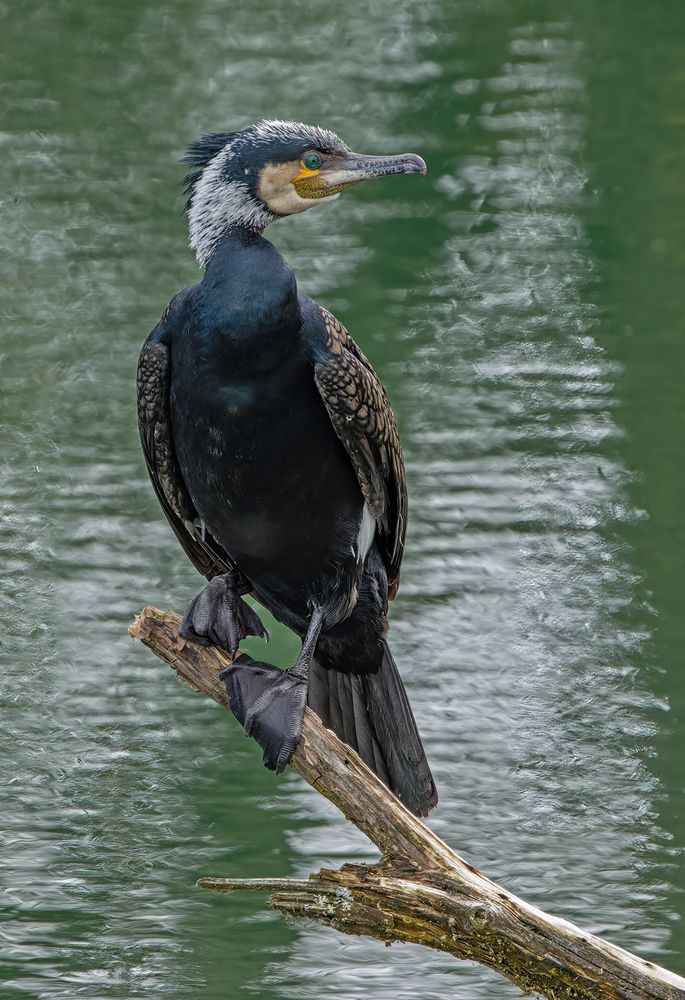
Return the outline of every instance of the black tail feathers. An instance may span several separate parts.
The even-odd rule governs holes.
[[[313,660],[310,668],[308,704],[327,727],[333,730],[340,739],[357,751],[362,759],[408,808],[418,816],[425,816],[437,804],[438,796],[406,691],[388,646],[385,642],[382,664],[378,672],[356,675],[323,667],[317,660]]]

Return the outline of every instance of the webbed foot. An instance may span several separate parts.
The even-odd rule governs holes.
[[[243,725],[246,735],[251,736],[258,742],[263,751],[263,762],[267,768],[281,773],[289,761],[301,735],[307,696],[307,676],[290,670],[281,670],[269,664],[253,660],[245,654],[241,654],[233,664],[223,670],[220,675],[225,684],[233,713]]]
[[[280,670],[272,665],[254,660],[243,654],[232,664],[221,672],[220,677],[225,683],[232,710],[243,726],[246,735],[253,737],[262,748],[264,765],[280,774],[292,756],[302,733],[305,706],[306,707],[310,665],[323,622],[322,608],[316,607],[313,611],[300,653],[294,664],[287,671]]]
[[[231,657],[235,656],[241,640],[251,635],[267,639],[268,635],[255,611],[240,596],[248,591],[246,581],[237,570],[214,577],[200,593],[189,604],[179,630],[179,635],[188,640],[203,644],[214,644],[226,650]]]

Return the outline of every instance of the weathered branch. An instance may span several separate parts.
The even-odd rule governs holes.
[[[540,993],[555,1000],[585,998],[596,1000],[672,1000],[685,997],[685,979],[541,911],[487,879],[402,806],[353,751],[337,739],[310,710],[306,711],[303,735],[290,766],[331,802],[381,850],[382,858],[378,865],[347,865],[338,870],[323,870],[307,879],[200,879],[199,886],[223,892],[254,890],[272,893],[268,904],[287,915],[317,919],[346,933],[371,936],[387,942],[408,940],[493,967],[526,992]],[[226,691],[217,674],[229,661],[219,649],[187,643],[178,638],[179,615],[146,607],[128,631],[171,665],[181,679],[229,709]]]

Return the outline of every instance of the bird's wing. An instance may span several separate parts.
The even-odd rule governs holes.
[[[143,346],[139,359],[137,377],[138,418],[141,443],[148,472],[157,497],[168,520],[182,547],[198,571],[209,579],[230,569],[233,563],[220,544],[205,530],[191,499],[176,459],[171,429],[170,410],[170,356],[168,337],[175,312],[173,300]]]
[[[389,598],[393,599],[398,589],[407,523],[407,496],[404,463],[394,414],[384,389],[372,366],[342,324],[326,309],[320,307],[326,328],[329,352],[328,360],[315,365],[315,380],[335,430],[350,457],[366,502],[378,525],[379,542],[388,574]]]

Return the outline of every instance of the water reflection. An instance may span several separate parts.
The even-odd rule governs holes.
[[[584,86],[578,66],[582,48],[566,24],[514,27],[497,77],[469,82],[473,113],[464,114],[455,144],[479,152],[460,157],[435,186],[449,201],[450,234],[439,261],[401,308],[414,343],[413,358],[393,373],[403,398],[413,515],[400,618],[393,623],[443,796],[432,824],[512,889],[630,947],[657,949],[665,940],[663,911],[650,923],[643,910],[631,931],[633,901],[652,904],[659,897],[658,886],[641,884],[634,860],[656,833],[650,796],[655,786],[640,757],[641,743],[652,731],[645,712],[655,701],[636,681],[644,629],[617,629],[616,614],[634,598],[634,571],[611,526],[640,516],[625,496],[626,472],[609,444],[620,432],[613,418],[613,384],[618,368],[592,338],[598,315],[587,290],[594,269],[579,213],[587,196],[581,161]],[[342,998],[366,987],[379,996],[412,996],[447,996],[449,963],[427,963],[417,949],[395,949],[392,975],[371,966],[365,948],[345,941],[325,969],[338,972],[326,991]],[[468,972],[469,996],[509,995],[509,989],[479,970]],[[290,967],[294,975],[306,964],[306,940]],[[316,995],[313,980],[299,972],[299,980]]]
[[[630,499],[630,474],[620,456],[621,425],[615,413],[622,367],[600,346],[596,261],[583,220],[598,207],[584,158],[589,100],[582,26],[559,14],[555,3],[365,4],[351,7],[340,25],[323,4],[292,6],[236,9],[208,0],[191,12],[179,3],[121,5],[96,19],[72,0],[35,18],[30,35],[35,79],[26,78],[26,37],[11,15],[6,20],[16,46],[9,68],[8,175],[15,191],[4,226],[2,424],[9,427],[2,489],[7,720],[0,742],[10,782],[3,822],[9,848],[4,874],[12,917],[4,930],[9,995],[221,997],[443,997],[459,985],[472,999],[514,996],[515,989],[484,971],[408,947],[391,949],[311,928],[289,930],[253,900],[210,899],[191,888],[200,873],[304,873],[319,864],[372,854],[331,810],[292,776],[278,782],[260,767],[257,753],[213,706],[193,697],[124,637],[131,611],[149,600],[179,608],[198,585],[161,519],[144,476],[133,425],[133,376],[139,344],[169,296],[194,274],[181,219],[170,211],[178,151],[195,133],[272,114],[324,121],[358,148],[379,152],[415,147],[431,161],[427,181],[372,187],[273,232],[308,291],[339,312],[380,368],[399,412],[410,476],[412,519],[403,587],[393,615],[393,637],[442,792],[433,825],[483,869],[532,901],[656,958],[667,946],[665,929],[676,908],[657,862],[663,836],[653,813],[659,786],[642,762],[660,707],[639,673],[652,624],[633,554],[620,535],[643,516]],[[277,631],[272,652],[282,663],[291,658],[287,637]]]

